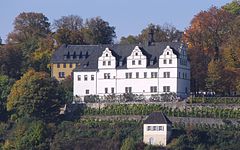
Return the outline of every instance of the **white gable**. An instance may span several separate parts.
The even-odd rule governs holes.
[[[147,60],[147,59],[145,55],[144,55],[139,47],[140,46],[135,46],[135,47],[132,51],[131,55],[127,57],[127,68],[141,68],[146,67],[147,63],[146,64]]]
[[[98,58],[98,67],[99,69],[104,68],[115,68],[116,66],[116,59],[112,54],[111,50],[108,48],[106,48],[103,52],[101,57]]]

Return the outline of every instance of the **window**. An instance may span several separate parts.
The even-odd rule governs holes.
[[[141,60],[138,60],[138,65],[141,65]]]
[[[132,78],[132,73],[125,73],[125,75],[126,79],[131,78]]]
[[[157,72],[151,72],[151,78],[157,78]]]
[[[88,89],[85,91],[87,95],[88,93],[89,95],[89,90]]]
[[[86,75],[84,75],[84,81],[87,81],[88,80],[88,76]]]
[[[105,88],[105,94],[108,93],[108,88]]]
[[[187,73],[185,73],[185,79],[187,79]]]
[[[94,80],[94,75],[91,75],[91,80]]]
[[[169,55],[169,52],[167,52],[167,55]]]
[[[103,61],[103,66],[107,65],[106,64],[106,61]]]
[[[125,93],[132,93],[132,87],[125,87]]]
[[[58,68],[60,68],[60,64],[58,62],[57,67]]]
[[[167,64],[167,60],[165,58],[163,61],[163,64]]]
[[[182,78],[184,79],[185,78],[184,71],[182,74]]]
[[[70,62],[69,67],[72,68],[72,63],[71,64]]]
[[[162,126],[158,126],[158,131],[164,131],[164,127]]]
[[[170,72],[164,72],[164,73],[163,77],[166,78],[170,78]]]
[[[121,60],[119,63],[119,66],[122,66],[123,64],[123,62]]]
[[[169,59],[169,64],[172,64],[172,59]]]
[[[181,78],[181,73],[179,71],[179,78]]]
[[[157,91],[157,86],[151,86],[150,89],[151,94],[152,93],[156,93]]]
[[[104,73],[104,79],[110,79],[110,73]]]
[[[78,81],[81,81],[81,75],[76,76],[78,77]]]
[[[138,53],[135,53],[136,56],[138,56]]]
[[[111,65],[111,61],[108,61],[108,65],[110,66]]]
[[[170,86],[163,86],[163,92],[170,92]]]
[[[136,78],[139,78],[139,72],[136,72]]]
[[[107,57],[108,57],[108,54],[104,55]]]
[[[144,72],[144,78],[147,78],[147,72]]]
[[[135,65],[135,60],[132,60],[132,65]]]
[[[65,78],[65,72],[59,72],[59,78]]]
[[[153,131],[156,131],[157,130],[157,126],[153,126]]]
[[[66,63],[64,63],[63,66],[63,68],[66,68]]]
[[[147,131],[150,131],[151,130],[151,126],[147,126]]]
[[[111,93],[114,93],[114,88],[112,87],[111,89]]]

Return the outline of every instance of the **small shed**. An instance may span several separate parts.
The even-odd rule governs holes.
[[[172,123],[167,117],[164,113],[160,112],[152,112],[143,123],[143,142],[150,145],[159,145],[166,146],[170,138],[172,130]]]

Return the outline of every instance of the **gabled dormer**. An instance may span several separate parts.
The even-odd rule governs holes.
[[[130,56],[127,57],[127,68],[145,68],[147,64],[147,58],[143,53],[139,46],[136,46],[133,50]]]
[[[109,69],[111,68],[112,69],[116,67],[116,58],[113,56],[112,51],[108,48],[106,48],[103,52],[101,56],[101,57],[98,58],[98,68],[101,69],[109,68]]]
[[[177,61],[178,55],[179,55],[177,51],[173,49],[169,46],[166,46],[166,47],[163,51],[162,55],[160,55],[159,60],[159,67],[176,67],[177,65]]]

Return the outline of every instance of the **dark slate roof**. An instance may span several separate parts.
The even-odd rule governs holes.
[[[160,112],[153,112],[153,114],[152,112],[144,122],[144,124],[172,124],[172,122],[168,119],[164,113]]]
[[[119,69],[123,69],[127,68],[126,63],[127,58],[132,52],[132,50],[136,47],[134,46],[139,46],[145,56],[147,56],[147,68],[155,68],[157,67],[159,62],[158,61],[159,56],[162,54],[164,49],[168,46],[173,49],[173,51],[178,57],[179,55],[179,51],[182,44],[183,43],[177,42],[162,42],[160,43],[155,43],[151,45],[135,44],[126,45],[120,44],[115,44],[93,45],[63,45],[58,49],[55,52],[52,57],[51,62],[52,63],[80,63],[81,65],[74,70],[77,71],[87,71],[94,70],[96,71],[98,67],[98,59],[102,54],[103,51],[107,48],[109,48],[112,52],[112,54],[116,57],[117,61],[116,68]],[[122,66],[119,65],[120,60],[122,62]],[[150,63],[150,61],[153,61],[153,64]]]

